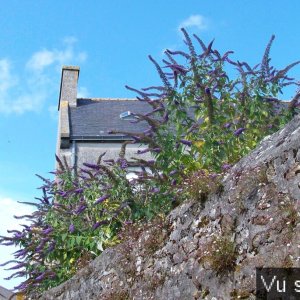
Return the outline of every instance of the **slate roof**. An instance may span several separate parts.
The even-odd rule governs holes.
[[[108,141],[129,139],[122,135],[115,135],[107,133],[112,130],[119,130],[131,132],[139,132],[145,130],[149,127],[145,121],[134,124],[127,120],[121,119],[119,114],[129,111],[135,113],[141,113],[143,114],[151,111],[152,107],[148,103],[129,99],[77,99],[77,107],[70,107],[70,140],[97,140]]]

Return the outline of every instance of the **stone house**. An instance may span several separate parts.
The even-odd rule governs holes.
[[[134,124],[130,121],[134,118],[130,112],[141,113],[145,113],[151,111],[151,107],[146,103],[132,99],[91,98],[77,98],[77,84],[79,76],[79,67],[69,66],[64,66],[62,70],[60,90],[58,107],[59,115],[58,133],[56,154],[61,158],[65,157],[68,165],[76,168],[82,166],[83,162],[95,163],[100,155],[106,151],[105,159],[117,158],[123,142],[130,140],[129,137],[123,134],[109,134],[109,131],[113,130],[131,132],[140,132],[148,128],[148,126],[145,121]],[[130,160],[137,152],[139,145],[127,145],[126,158]]]

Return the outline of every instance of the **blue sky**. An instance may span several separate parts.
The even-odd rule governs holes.
[[[159,83],[159,78],[147,57],[148,53],[158,60],[162,59],[164,49],[184,49],[181,35],[178,29],[183,26],[191,33],[196,33],[207,43],[215,38],[215,47],[222,52],[229,50],[235,50],[234,58],[246,61],[253,65],[260,62],[264,49],[272,34],[277,35],[271,53],[273,63],[278,69],[300,58],[300,28],[298,24],[300,0],[253,0],[233,1],[217,0],[213,1],[195,0],[154,0],[150,1],[132,0],[113,0],[109,1],[97,0],[74,1],[42,0],[11,0],[2,2],[0,13],[0,196],[0,234],[4,234],[7,228],[16,227],[16,222],[10,217],[14,214],[21,214],[30,208],[19,205],[16,201],[31,200],[40,193],[36,188],[42,183],[33,175],[37,173],[47,177],[54,167],[54,158],[57,129],[57,106],[62,65],[79,65],[81,69],[79,81],[79,95],[90,97],[134,97],[135,95],[125,89],[125,84],[139,88]],[[8,259],[12,249],[0,247],[0,261]],[[0,285],[10,288],[17,283],[0,280]],[[290,74],[300,79],[300,67],[296,67]],[[0,268],[0,278],[10,275]]]

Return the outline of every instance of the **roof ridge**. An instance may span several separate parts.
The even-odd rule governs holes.
[[[100,101],[138,101],[138,99],[134,98],[77,98],[77,100],[85,100]]]

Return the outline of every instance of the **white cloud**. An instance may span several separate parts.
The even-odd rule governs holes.
[[[81,64],[87,60],[87,53],[81,51],[77,51],[75,47],[76,38],[72,37],[68,37],[64,39],[60,48],[48,49],[44,49],[34,52],[26,62],[24,67],[19,67],[15,70],[10,60],[6,58],[0,59],[0,113],[11,114],[9,113],[21,114],[27,112],[38,112],[42,110],[46,102],[49,101],[49,106],[53,105],[52,99],[56,99],[61,69],[62,65],[76,65]]]
[[[11,64],[9,60],[7,59],[4,59],[0,60],[0,91],[1,93],[5,93],[6,91],[12,87],[17,83],[17,79],[12,76],[11,71]]]
[[[208,19],[201,15],[191,15],[186,19],[182,21],[178,27],[178,31],[179,30],[182,28],[188,28],[193,27],[199,30],[204,30],[208,28]]]
[[[82,63],[87,59],[87,53],[83,52],[76,53],[74,49],[74,45],[77,41],[77,39],[73,37],[68,37],[63,40],[65,47],[64,49],[51,49],[53,50],[44,49],[33,54],[29,60],[26,65],[27,68],[34,71],[43,71],[47,67],[54,64],[64,65],[68,64],[73,61],[78,61],[76,62]]]
[[[14,229],[19,230],[23,228],[18,224],[26,224],[26,221],[21,220],[17,220],[13,217],[13,213],[17,214],[18,216],[23,215],[29,214],[33,212],[33,207],[23,204],[19,203],[11,198],[0,196],[0,208],[1,206],[0,215],[0,234],[5,236],[9,235],[7,232],[8,228],[10,230]],[[10,267],[10,265],[4,267],[0,267],[0,285],[10,289],[19,284],[23,279],[19,278],[8,281],[4,280],[3,278],[7,277],[14,273],[13,271],[6,271],[3,269]],[[0,263],[2,263],[14,259],[12,253],[19,249],[12,246],[0,246]]]
[[[55,59],[55,53],[46,49],[41,51],[40,51],[33,54],[33,55],[27,63],[27,68],[38,71],[41,71],[46,67],[54,63]]]

